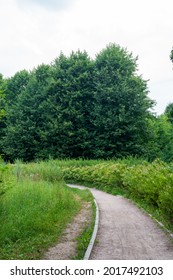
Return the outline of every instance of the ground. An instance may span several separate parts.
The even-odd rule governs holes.
[[[158,224],[148,215],[142,211],[128,199],[118,196],[111,195],[95,189],[90,189],[97,202],[99,209],[99,217],[100,215],[97,237],[97,241],[94,246],[91,254],[90,259],[95,260],[173,260],[173,239],[171,239],[170,235],[160,228]],[[76,239],[81,233],[83,228],[91,216],[91,205],[85,203],[80,213],[76,216],[71,224],[69,224],[57,246],[50,248],[48,252],[45,255],[45,259],[58,259],[64,260],[71,259],[75,256],[76,250]],[[75,184],[73,187],[77,187]]]
[[[63,233],[61,238],[56,246],[52,247],[45,253],[44,258],[44,259],[49,260],[69,260],[74,258],[77,252],[77,240],[76,240],[81,234],[85,226],[90,223],[92,215],[92,207],[90,202],[83,202],[83,205],[81,210],[76,216],[73,220],[72,223],[68,224],[64,232]]]

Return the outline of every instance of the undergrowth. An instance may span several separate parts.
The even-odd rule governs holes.
[[[128,159],[102,161],[104,160],[53,160],[24,164],[18,161],[13,165],[5,165],[2,161],[0,165],[0,259],[38,259],[42,258],[45,251],[49,247],[57,243],[64,229],[82,207],[82,200],[87,200],[93,202],[91,195],[88,191],[82,191],[67,188],[64,182],[83,184],[89,187],[95,187],[104,191],[115,195],[119,194],[128,197],[167,226],[173,232],[173,163],[167,164],[158,159],[151,163],[141,159],[128,158]],[[78,240],[78,252],[74,259],[82,259],[87,247],[92,233],[93,227],[94,215],[93,220],[89,227],[85,228]],[[80,194],[81,200],[76,199]]]
[[[26,164],[24,164],[18,161],[16,163],[8,172],[9,177],[13,179],[13,183],[11,187],[6,189],[0,197],[0,259],[38,259],[42,258],[45,251],[52,245],[57,243],[64,229],[82,207],[82,200],[91,199],[85,192],[79,191],[75,191],[65,186],[60,168],[52,162],[45,162]],[[81,200],[77,199],[77,195],[81,197]]]
[[[118,194],[126,196],[136,202],[155,217],[163,222],[168,227],[173,231],[173,164],[168,164],[158,159],[151,163],[144,160],[129,158],[131,159],[117,160],[113,160],[101,162],[99,161],[93,165],[92,163],[84,165],[83,163],[80,167],[80,163],[69,166],[65,165],[62,168],[64,177],[67,182],[84,184],[87,186],[95,187],[112,194]]]

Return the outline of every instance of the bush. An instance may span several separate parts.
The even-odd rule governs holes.
[[[129,167],[123,175],[123,182],[126,187],[127,187],[131,194],[133,196],[137,198],[143,199],[148,203],[154,206],[158,206],[160,193],[166,188],[168,182],[168,178],[170,173],[170,168],[169,170],[168,165],[163,162],[159,160],[157,160],[152,163],[146,163],[135,166]]]
[[[159,207],[161,211],[164,215],[164,216],[168,218],[171,223],[173,223],[173,175],[171,172],[167,178],[167,184],[163,191],[160,193],[159,198]]]
[[[173,222],[173,167],[171,164],[169,165],[162,161],[158,159],[151,163],[144,161],[129,160],[108,161],[104,162],[86,166],[76,167],[71,166],[62,168],[64,177],[66,181],[71,182],[88,183],[102,189],[115,194],[117,189],[121,189],[122,191],[127,192],[130,197],[143,201],[149,205],[159,210],[166,218]]]
[[[93,183],[98,186],[101,185],[109,186],[114,187],[122,187],[122,175],[124,171],[126,168],[126,164],[122,163],[98,163],[98,164],[91,166],[73,167],[63,168],[64,179],[67,181]]]

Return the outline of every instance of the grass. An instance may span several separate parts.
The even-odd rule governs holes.
[[[83,190],[82,192],[78,189],[72,189],[80,195],[80,196],[82,195],[83,200],[91,203],[92,211],[91,222],[90,220],[84,228],[80,236],[77,237],[77,250],[76,254],[73,259],[75,260],[79,260],[83,259],[88,246],[94,229],[95,221],[96,209],[92,194],[91,193],[89,190]]]
[[[82,206],[82,201],[87,199],[92,201],[92,197],[87,192],[75,191],[65,186],[60,168],[52,162],[45,162],[26,164],[22,164],[21,162],[17,162],[9,172],[9,176],[13,179],[13,186],[7,190],[4,194],[0,196],[0,259],[41,259],[45,251],[52,245],[57,243],[63,231],[66,226],[80,210]],[[76,197],[81,196],[80,200]]]
[[[80,210],[82,206],[82,201],[89,201],[92,203],[93,215],[91,223],[85,227],[82,233],[78,238],[77,253],[74,259],[82,259],[86,250],[91,237],[94,225],[94,215],[95,211],[94,207],[93,198],[90,192],[86,190],[71,189],[65,186],[64,178],[66,182],[82,184],[89,187],[95,187],[109,193],[116,195],[122,195],[132,200],[140,207],[151,214],[165,225],[169,229],[173,232],[173,164],[168,165],[158,160],[152,163],[140,159],[128,158],[130,159],[102,161],[104,160],[53,160],[24,164],[17,160],[15,165],[5,165],[1,162],[0,169],[0,259],[41,259],[45,251],[51,246],[57,243],[63,232],[66,226]]]
[[[0,253],[1,259],[38,259],[45,248],[46,249],[52,242],[56,242],[65,226],[80,209],[80,203],[75,198],[72,192],[65,188],[62,183],[57,185],[55,184],[42,181],[37,182],[37,183],[25,180],[24,182],[20,182],[5,195],[1,202],[1,217],[0,222],[1,226],[0,241],[1,246]]]

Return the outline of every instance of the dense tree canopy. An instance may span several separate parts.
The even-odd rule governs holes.
[[[164,113],[167,117],[168,119],[172,124],[173,126],[173,103],[169,103],[166,108]]]
[[[95,63],[95,100],[96,104],[94,113],[95,119],[95,131],[97,142],[97,152],[99,156],[107,158],[107,157],[122,156],[131,154],[136,155],[142,155],[144,152],[144,146],[149,140],[147,131],[148,124],[147,119],[149,116],[149,110],[152,106],[152,102],[147,95],[147,84],[142,78],[136,75],[137,64],[136,63],[137,59],[132,57],[127,51],[115,45],[110,45],[97,55]]]
[[[121,157],[131,155],[143,156],[152,159],[158,156],[162,157],[166,151],[172,144],[172,126],[169,121],[169,114],[161,119],[155,117],[151,112],[153,101],[149,99],[148,94],[147,82],[141,76],[137,75],[137,60],[126,50],[115,44],[111,44],[97,54],[95,59],[91,59],[86,52],[73,52],[67,57],[62,53],[49,65],[42,64],[30,72],[24,70],[17,73],[12,78],[4,79],[0,75],[0,86],[1,106],[5,113],[1,123],[0,142],[1,152],[6,160],[13,161],[18,158],[27,161],[51,157],[56,158],[76,158],[80,157],[91,158],[104,158]],[[165,141],[170,144],[165,146]]]

